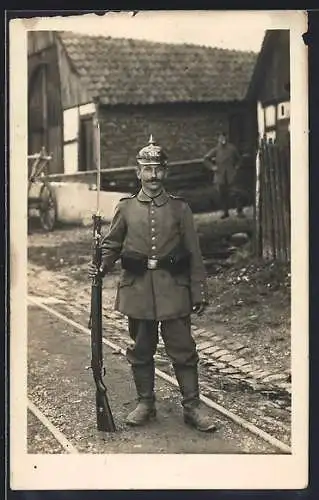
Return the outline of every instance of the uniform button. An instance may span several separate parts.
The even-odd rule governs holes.
[[[157,238],[154,236],[153,235],[151,239],[154,240]]]
[[[153,259],[156,259],[156,256],[154,255],[153,254],[151,258]]]
[[[153,218],[151,221],[152,224],[155,224],[155,220]]]
[[[155,228],[153,226],[151,229],[152,232],[155,232]]]
[[[156,250],[156,246],[152,246],[152,250]]]

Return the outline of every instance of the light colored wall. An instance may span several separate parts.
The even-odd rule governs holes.
[[[74,183],[52,182],[51,184],[56,196],[58,211],[58,221],[64,223],[74,223],[83,225],[92,224],[92,216],[96,209],[96,205],[97,195],[96,191],[90,190],[89,185],[82,183]],[[103,192],[100,192],[100,213],[104,221],[109,222],[113,217],[115,206],[123,196],[127,196],[126,193]]]

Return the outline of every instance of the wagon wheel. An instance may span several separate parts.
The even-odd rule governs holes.
[[[55,196],[53,191],[51,187],[47,184],[43,184],[40,191],[40,196],[39,211],[40,221],[42,228],[46,231],[52,231],[55,226],[57,218],[57,205]]]

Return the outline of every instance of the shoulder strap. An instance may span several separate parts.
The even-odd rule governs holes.
[[[183,199],[183,197],[170,194],[169,193],[169,197],[173,199],[184,201],[186,201],[184,197]]]
[[[128,195],[121,198],[120,197],[120,201],[121,201],[134,198],[138,195],[136,193],[134,194]]]

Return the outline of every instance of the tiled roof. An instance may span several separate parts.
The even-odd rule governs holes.
[[[245,98],[257,57],[256,53],[230,50],[186,44],[170,44],[129,39],[85,35],[72,32],[59,32],[59,36],[70,58],[92,97],[100,97],[108,104],[146,104],[170,102],[207,102],[214,101],[223,102],[241,100]]]

